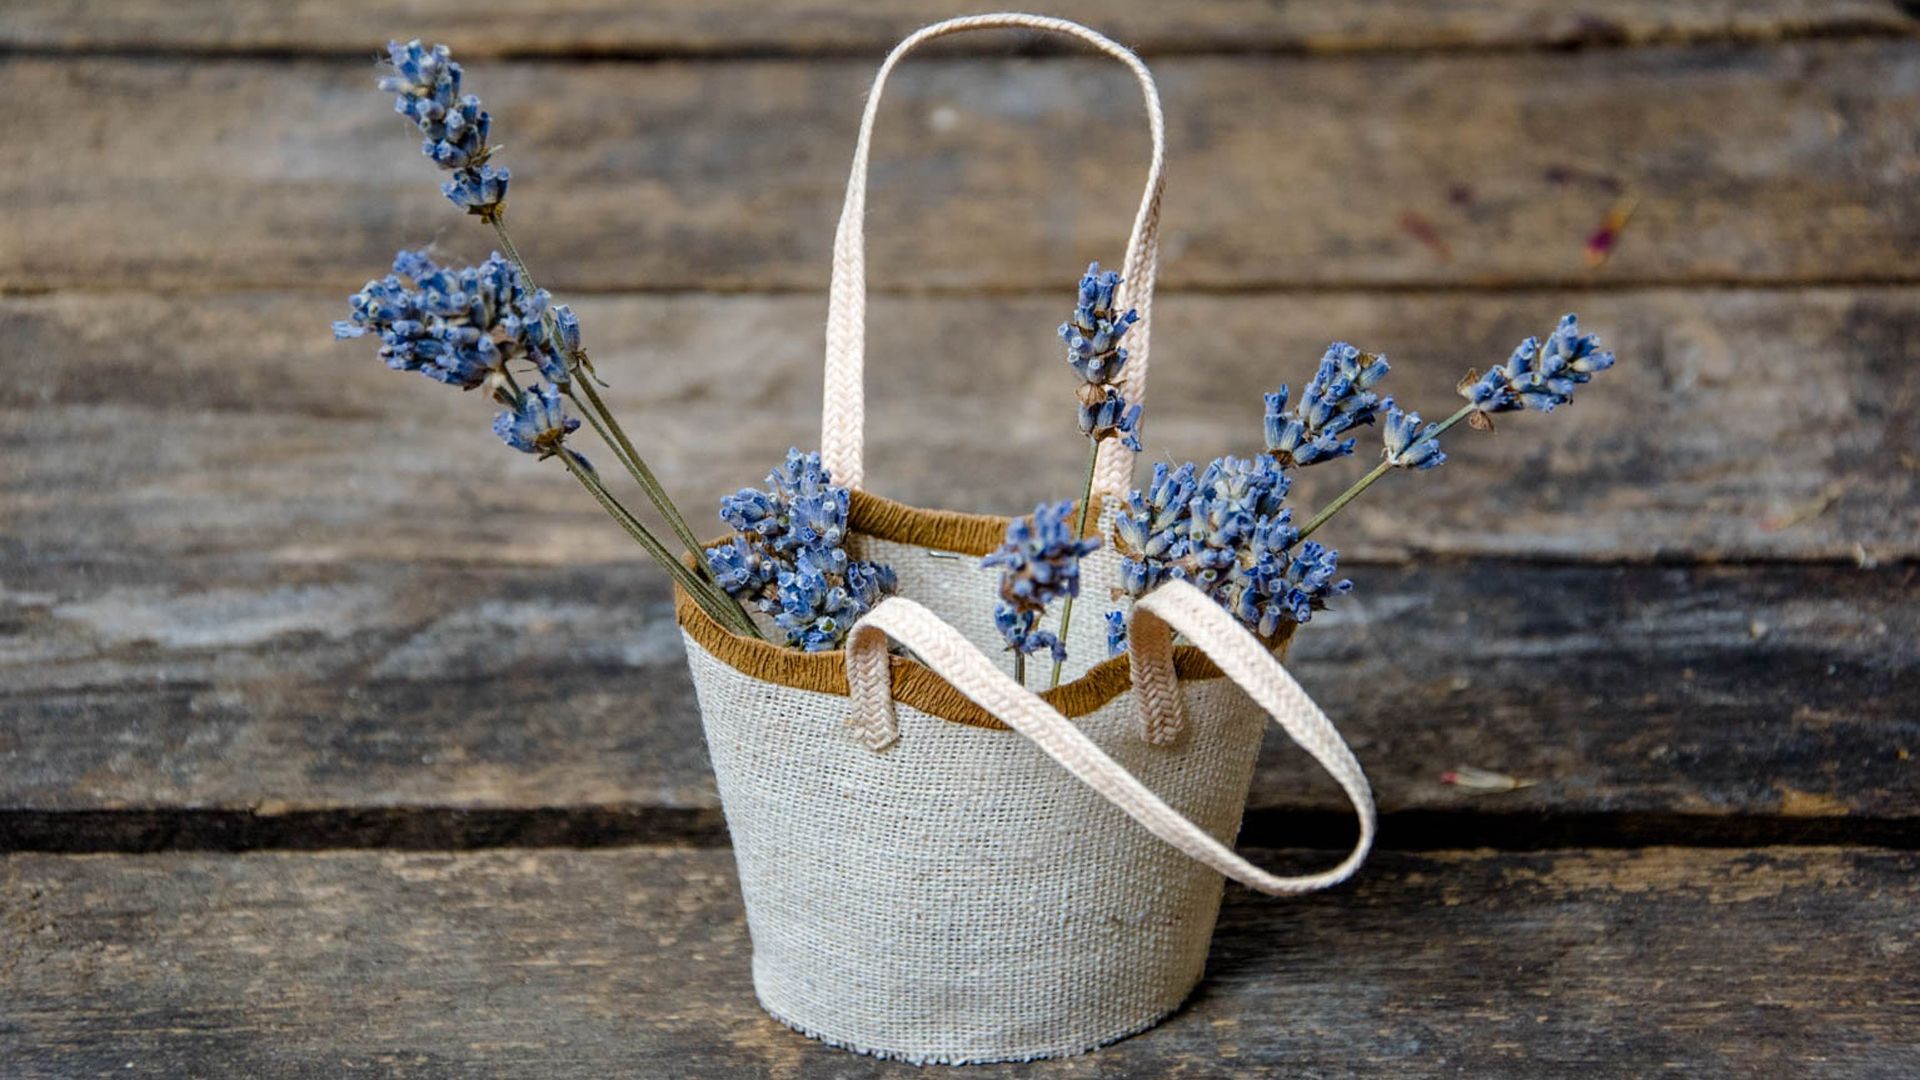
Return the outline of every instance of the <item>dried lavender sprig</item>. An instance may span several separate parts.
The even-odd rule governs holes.
[[[547,293],[534,287],[515,267],[497,253],[478,266],[456,269],[441,267],[425,251],[400,251],[387,277],[369,283],[353,297],[350,317],[333,325],[336,338],[353,338],[375,333],[381,340],[380,355],[390,368],[418,372],[438,382],[470,390],[488,385],[509,411],[496,418],[494,430],[510,447],[545,457],[562,452],[562,441],[581,425],[560,406],[560,394],[570,393],[570,370],[560,351],[562,343],[548,332],[545,319],[564,310],[552,307]],[[512,373],[515,362],[529,365],[548,381],[523,391]],[[738,605],[710,584],[698,593],[706,607],[724,610]],[[591,468],[584,457],[567,448],[580,464]],[[606,437],[593,413],[585,416]],[[742,611],[734,622],[751,625]]]
[[[1068,525],[1074,507],[1070,502],[1042,503],[1028,517],[1016,518],[1009,525],[1004,544],[982,560],[982,567],[1001,567],[1000,601],[995,608],[995,623],[1015,655],[1016,678],[1024,683],[1024,656],[1046,648],[1058,664],[1065,660],[1064,625],[1060,634],[1035,629],[1047,606],[1057,599],[1071,600],[1080,590],[1080,559],[1101,547],[1100,537],[1082,538]]]
[[[1087,533],[1101,441],[1117,437],[1125,448],[1137,454],[1143,449],[1138,434],[1142,406],[1129,402],[1115,383],[1129,356],[1120,341],[1140,317],[1135,308],[1120,312],[1116,306],[1122,275],[1114,271],[1102,271],[1096,260],[1079,281],[1076,307],[1068,320],[1059,327],[1059,334],[1068,347],[1068,363],[1083,381],[1077,392],[1079,431],[1089,439],[1087,470],[1079,505],[1080,510],[1074,536]],[[1063,641],[1071,628],[1075,597],[1069,594],[1063,607],[1059,635]],[[1062,678],[1064,655],[1055,657],[1049,685],[1056,688]]]
[[[416,40],[407,43],[389,42],[389,54],[393,72],[379,81],[380,88],[396,94],[395,109],[412,120],[424,135],[423,152],[438,165],[454,171],[454,178],[442,186],[447,198],[492,224],[503,249],[530,291],[534,289],[532,276],[504,224],[508,171],[485,164],[495,149],[487,144],[492,120],[475,95],[460,95],[462,70],[445,45],[424,46]],[[591,384],[592,369],[579,345],[578,324],[568,309],[542,314],[540,324],[553,342],[552,352],[587,372],[579,390],[569,385],[565,389],[669,525],[686,550],[699,551],[702,545],[685,518]],[[564,310],[571,326],[562,326],[557,317]]]
[[[1381,462],[1309,520],[1299,533],[1305,538],[1393,468],[1430,469],[1445,460],[1438,448],[1437,438],[1462,420],[1479,429],[1491,429],[1488,414],[1526,408],[1547,412],[1570,401],[1573,387],[1590,381],[1592,376],[1615,365],[1615,355],[1600,348],[1598,336],[1580,333],[1576,314],[1565,314],[1545,343],[1531,336],[1518,346],[1506,365],[1497,365],[1483,375],[1470,369],[1458,388],[1468,404],[1413,438],[1389,423]],[[1402,422],[1407,428],[1419,424],[1417,413]]]

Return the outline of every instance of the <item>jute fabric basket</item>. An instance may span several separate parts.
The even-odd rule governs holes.
[[[999,578],[978,561],[1003,540],[1008,519],[906,507],[863,490],[864,182],[873,121],[888,73],[903,54],[929,38],[976,28],[1021,27],[1068,34],[1125,63],[1141,83],[1154,154],[1124,266],[1128,302],[1138,310],[1124,392],[1143,400],[1164,146],[1158,94],[1144,64],[1121,46],[1073,22],[1007,13],[950,20],[908,36],[882,64],[864,115],[836,246],[829,314],[823,456],[837,481],[851,486],[851,553],[894,566],[901,590],[857,623],[846,651],[806,654],[729,632],[683,594],[677,610],[740,875],[753,947],[753,982],[763,1008],[797,1030],[846,1049],[924,1064],[1027,1060],[1082,1052],[1148,1028],[1179,1007],[1201,976],[1226,874],[1264,892],[1291,893],[1332,885],[1356,870],[1374,836],[1373,802],[1363,774],[1335,730],[1265,647],[1195,588],[1174,581],[1134,605],[1130,654],[1107,659],[1102,611],[1119,575],[1111,542],[1085,561],[1081,574],[1091,610],[1074,623],[1064,684],[1039,695],[1017,685],[991,616]],[[1360,840],[1345,861],[1323,873],[1288,879],[1268,874],[1231,852],[1268,715],[1339,779],[1360,817]],[[1119,495],[1130,483],[1131,456],[1109,439],[1096,466],[1097,529],[1109,537]]]

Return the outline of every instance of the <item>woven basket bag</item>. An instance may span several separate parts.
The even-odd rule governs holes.
[[[845,651],[806,654],[729,632],[682,593],[676,605],[736,858],[753,946],[753,980],[761,1005],[784,1024],[839,1047],[920,1064],[1029,1060],[1083,1052],[1150,1027],[1178,1008],[1201,977],[1226,875],[1269,894],[1299,893],[1343,881],[1362,862],[1374,836],[1374,806],[1364,774],[1336,730],[1263,645],[1195,587],[1173,581],[1134,604],[1128,655],[1107,659],[1101,609],[1119,575],[1111,541],[1082,564],[1090,614],[1073,626],[1066,683],[1039,695],[1018,685],[991,616],[999,575],[978,562],[1003,539],[1008,519],[906,507],[863,490],[864,201],[870,137],[885,79],[904,53],[934,37],[977,28],[1020,27],[1069,34],[1129,66],[1143,89],[1154,154],[1123,267],[1128,303],[1139,310],[1122,388],[1131,401],[1144,399],[1164,142],[1157,88],[1138,57],[1100,34],[1066,20],[1003,13],[949,20],[911,34],[882,63],[866,107],[836,240],[829,315],[822,455],[836,480],[852,489],[850,554],[894,566],[901,590],[856,624]],[[1338,780],[1360,816],[1359,842],[1343,862],[1322,874],[1277,878],[1232,853],[1267,717],[1271,717]],[[1097,462],[1098,528],[1108,537],[1133,456],[1108,439]],[[889,654],[889,640],[905,645],[912,658]]]

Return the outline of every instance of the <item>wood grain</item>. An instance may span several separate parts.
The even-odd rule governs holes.
[[[18,1080],[72,1076],[519,1077],[841,1078],[924,1075],[808,1042],[756,1010],[748,979],[749,946],[729,853],[643,848],[618,851],[67,858],[17,855],[0,861],[0,911],[9,944],[1,954],[0,1057]],[[1913,942],[1920,929],[1920,856],[1867,849],[1379,855],[1347,889],[1280,901],[1230,889],[1206,980],[1190,1003],[1162,1027],[1089,1056],[1037,1065],[975,1068],[979,1076],[1537,1076],[1758,1075],[1894,1078],[1920,1070]]]
[[[47,555],[9,559],[19,576],[0,597],[0,848],[446,846],[610,842],[665,835],[712,843],[722,835],[717,800],[661,574],[643,566],[519,567],[350,561],[314,566],[175,557],[161,565]],[[1870,837],[1903,846],[1920,842],[1913,750],[1920,749],[1920,592],[1913,567],[1594,567],[1440,562],[1411,567],[1354,567],[1358,591],[1299,635],[1291,667],[1351,739],[1388,817],[1383,844],[1532,846],[1562,838],[1614,844],[1662,827],[1669,839]],[[1254,783],[1250,838],[1287,845],[1340,844],[1353,828],[1340,791],[1276,732]],[[1492,796],[1445,785],[1440,774],[1462,764],[1503,771],[1538,785]]]
[[[602,0],[547,0],[539,5],[492,0],[410,2],[403,11],[371,0],[336,0],[270,4],[255,0],[204,0],[189,7],[150,0],[112,0],[79,8],[54,0],[13,0],[0,15],[0,45],[45,51],[176,50],[210,53],[278,51],[364,54],[392,36],[449,41],[468,57],[559,55],[715,56],[880,53],[916,27],[963,11],[947,0],[898,0],[852,8],[819,0],[656,0],[644,5],[609,4]],[[1913,18],[1892,0],[1768,0],[1730,4],[1714,0],[1597,0],[1573,10],[1538,0],[1363,0],[1338,4],[1284,5],[1235,0],[1192,0],[1175,6],[1142,0],[1055,0],[1046,12],[1083,21],[1151,54],[1179,51],[1351,51],[1638,44],[1679,41],[1770,41],[1793,37],[1911,33]]]
[[[98,848],[593,843],[666,835],[718,840],[720,823],[663,586],[622,535],[556,473],[492,443],[483,402],[379,367],[363,343],[332,343],[322,329],[343,302],[324,294],[113,294],[0,298],[0,438],[9,451],[0,481],[0,746],[2,830],[13,846]],[[1458,374],[1569,308],[1580,308],[1626,359],[1568,410],[1448,439],[1454,462],[1427,477],[1395,477],[1333,527],[1362,590],[1303,637],[1298,670],[1356,739],[1381,791],[1393,843],[1615,841],[1669,827],[1767,840],[1858,833],[1896,844],[1912,835],[1916,681],[1914,365],[1905,362],[1920,319],[1915,289],[1479,294],[1169,296],[1162,304],[1149,438],[1155,457],[1252,449],[1258,391],[1304,373],[1327,337],[1344,336],[1394,354],[1403,401],[1441,405]],[[1047,395],[1064,393],[1046,300],[884,297],[874,309],[874,482],[884,494],[1010,512],[1073,488],[1079,452],[1069,425],[1048,423]],[[689,508],[756,477],[785,445],[813,443],[821,301],[812,296],[590,296],[580,306],[613,399]],[[1348,827],[1332,789],[1277,744],[1264,762],[1249,830],[1282,843],[1336,837]],[[1486,799],[1439,785],[1438,773],[1460,764],[1507,770],[1541,786]],[[1358,469],[1331,466],[1302,473],[1299,505],[1314,506]],[[934,342],[949,360],[889,370]],[[1698,560],[1776,560],[1751,567],[1686,566]]]
[[[1484,554],[1593,560],[1784,558],[1883,563],[1920,556],[1920,290],[1846,288],[1602,293],[1169,296],[1160,304],[1147,432],[1149,462],[1257,450],[1261,392],[1307,376],[1328,340],[1342,337],[1393,356],[1398,400],[1436,416],[1451,408],[1459,373],[1505,359],[1514,343],[1576,309],[1623,359],[1562,412],[1506,418],[1491,436],[1460,429],[1446,440],[1452,463],[1430,475],[1389,477],[1327,534],[1351,558],[1378,560]],[[332,342],[325,326],[346,311],[343,295],[245,293],[212,296],[124,294],[0,298],[0,439],[9,450],[0,490],[0,535],[35,551],[101,559],[244,555],[292,565],[353,559],[554,564],[628,558],[632,545],[556,468],[506,451],[486,431],[488,403],[382,367],[366,342]],[[1017,513],[1076,490],[1084,460],[1055,336],[1062,300],[959,297],[881,300],[872,312],[871,480],[880,494],[957,509]],[[823,301],[816,297],[587,297],[578,305],[612,400],[688,513],[705,522],[718,493],[758,481],[788,445],[816,446]],[[1295,503],[1317,507],[1365,469],[1358,459],[1302,471]]]
[[[1912,132],[1920,127],[1920,41],[1854,41],[1543,54],[1170,58],[1157,66],[1169,111],[1171,176],[1164,233],[1165,283],[1176,288],[1915,281],[1920,217],[1907,193],[1920,162]],[[0,62],[1,136],[19,151],[0,183],[0,290],[351,286],[383,267],[396,247],[445,236],[478,245],[484,238],[437,194],[437,174],[373,83],[372,61],[13,58]],[[492,62],[474,66],[468,85],[487,99],[515,181],[512,215],[521,244],[550,285],[599,289],[822,289],[857,116],[874,64],[859,60],[619,63]],[[888,289],[1061,289],[1095,255],[1117,261],[1146,147],[1125,71],[1085,58],[934,60],[903,69],[884,112],[871,210],[871,282]],[[1615,257],[1597,274],[1586,269],[1583,243],[1624,189],[1638,194],[1638,209]]]

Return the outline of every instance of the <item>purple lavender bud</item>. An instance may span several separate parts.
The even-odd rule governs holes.
[[[899,587],[894,571],[886,565],[851,558],[844,548],[851,495],[846,488],[833,484],[817,453],[804,454],[794,448],[768,477],[768,490],[744,489],[721,500],[720,517],[739,534],[726,546],[707,550],[708,564],[718,582],[736,597],[771,617],[793,647],[812,652],[839,649],[857,619]]]
[[[1394,467],[1424,471],[1437,467],[1445,462],[1447,456],[1441,451],[1436,435],[1438,424],[1429,424],[1422,431],[1420,415],[1416,412],[1402,412],[1390,398],[1385,402],[1387,413],[1383,428],[1384,458]]]
[[[1124,610],[1115,610],[1105,613],[1108,656],[1117,656],[1127,650],[1129,638],[1127,616]]]
[[[424,46],[416,39],[405,44],[390,42],[388,48],[392,73],[378,80],[379,88],[395,94],[395,110],[413,122],[423,135],[422,152],[439,166],[454,172],[454,177],[442,185],[443,193],[457,205],[477,214],[493,215],[503,206],[510,177],[508,170],[486,164],[493,150],[488,144],[492,119],[475,95],[460,95],[461,69],[445,45]]]
[[[1117,272],[1101,271],[1095,261],[1080,281],[1077,306],[1069,320],[1060,326],[1059,335],[1068,346],[1068,363],[1086,383],[1096,385],[1113,383],[1127,360],[1127,352],[1118,342],[1138,319],[1138,312],[1130,309],[1123,313],[1114,310],[1115,296],[1122,279]]]
[[[1117,388],[1107,386],[1102,401],[1091,407],[1082,402],[1079,409],[1078,424],[1081,433],[1096,442],[1109,438],[1119,438],[1126,448],[1136,453],[1143,450],[1137,433],[1142,408],[1138,404],[1130,405]]]
[[[1385,357],[1368,354],[1342,341],[1330,345],[1296,407],[1288,411],[1289,388],[1265,396],[1264,434],[1266,450],[1284,466],[1306,466],[1352,454],[1356,440],[1339,437],[1351,428],[1372,423],[1380,398],[1369,389],[1385,378],[1390,368]]]
[[[543,459],[560,453],[562,441],[580,426],[580,420],[567,416],[558,390],[550,385],[541,384],[534,387],[523,395],[516,406],[498,415],[493,424],[493,432],[514,449],[537,455]]]
[[[1011,649],[1030,653],[1044,646],[1054,651],[1056,660],[1065,657],[1065,647],[1054,635],[1033,631],[1040,616],[1055,599],[1078,596],[1080,559],[1102,546],[1099,537],[1076,538],[1072,528],[1073,503],[1040,503],[1030,517],[1013,519],[1008,528],[1005,543],[982,561],[984,567],[999,567],[1002,571],[1000,592],[1005,618],[996,610],[996,620]]]
[[[1519,344],[1505,365],[1497,365],[1482,375],[1471,375],[1460,386],[1461,395],[1481,413],[1496,413],[1528,408],[1547,413],[1570,401],[1575,386],[1589,382],[1592,376],[1615,365],[1615,355],[1600,349],[1597,336],[1580,334],[1576,315],[1570,313],[1564,316],[1545,342],[1531,336]]]

